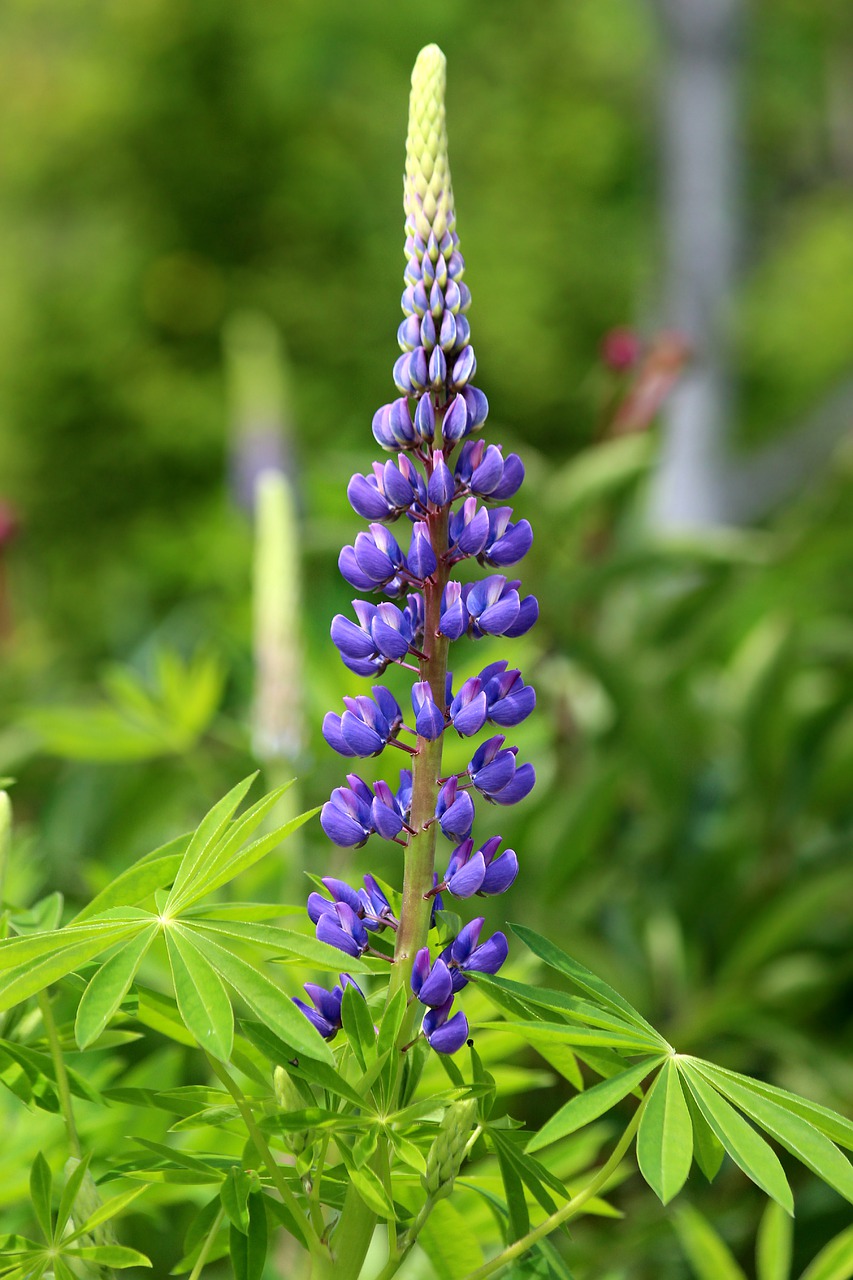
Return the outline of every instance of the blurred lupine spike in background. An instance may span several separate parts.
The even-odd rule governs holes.
[[[229,419],[229,478],[231,491],[237,504],[248,513],[254,512],[259,478],[264,471],[275,470],[294,476],[295,464],[292,445],[294,426],[290,404],[289,381],[282,338],[274,322],[261,312],[245,310],[234,314],[224,326],[223,336]]]

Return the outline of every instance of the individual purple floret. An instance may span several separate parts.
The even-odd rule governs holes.
[[[460,788],[455,775],[442,785],[438,795],[436,807],[436,816],[443,834],[449,838],[460,840],[467,838],[472,830],[474,818],[474,805],[468,792]]]
[[[429,948],[424,946],[417,954],[413,965],[411,983],[413,994],[425,1005],[436,1007],[444,1005],[452,996],[453,991],[451,974],[444,960],[439,958],[431,966]]]
[[[522,520],[515,524],[511,523],[512,509],[508,507],[500,507],[487,511],[488,535],[478,555],[480,563],[498,567],[514,565],[524,557],[532,546],[533,538],[531,526],[527,520]]]
[[[505,892],[514,881],[518,873],[518,862],[515,851],[508,849],[501,856],[496,856],[501,843],[501,836],[490,837],[475,853],[473,839],[469,838],[455,848],[440,886],[456,898],[467,898],[475,894],[495,895]]]
[[[383,524],[375,523],[370,525],[370,533],[358,533],[354,545],[343,547],[337,563],[343,576],[356,590],[371,591],[383,588],[396,594],[400,590],[401,579],[398,575],[406,570],[406,563],[402,552],[390,531]]]
[[[388,601],[377,605],[356,599],[353,604],[358,620],[357,624],[339,614],[332,620],[331,635],[345,665],[359,675],[370,676],[381,675],[390,662],[402,662],[423,637],[423,603],[419,596],[409,595],[406,607],[402,610]]]
[[[318,939],[354,957],[360,957],[369,945],[367,930],[358,915],[346,902],[339,901],[334,903],[331,910],[321,913],[316,925],[316,935]]]
[[[417,682],[412,689],[412,704],[415,715],[415,725],[418,735],[427,740],[432,741],[441,735],[445,727],[445,716],[434,700],[432,692],[427,682]]]
[[[357,847],[363,844],[375,828],[371,816],[371,806],[373,802],[373,792],[355,775],[348,775],[349,787],[336,788],[329,800],[322,808],[320,818],[322,828],[331,841],[341,847]],[[353,785],[354,779],[360,786]]]
[[[380,685],[374,688],[375,701],[366,695],[344,699],[345,711],[341,717],[329,711],[324,718],[322,730],[326,742],[341,755],[364,758],[379,754],[389,740],[395,736],[402,723],[402,713],[393,696]]]
[[[336,904],[340,902],[346,903],[369,931],[383,930],[387,926],[396,929],[398,923],[393,914],[388,900],[373,877],[369,874],[364,876],[364,888],[357,891],[341,880],[331,877],[323,877],[322,882],[331,897],[327,898],[315,891],[310,894],[307,903],[307,909],[310,920],[316,925],[324,914],[334,913]]]
[[[487,445],[483,439],[464,443],[455,464],[454,473],[458,488],[486,500],[504,500],[515,495],[524,480],[524,467],[518,455],[510,454],[504,461],[500,445]]]
[[[482,917],[473,920],[463,927],[455,941],[441,954],[451,973],[454,993],[463,989],[468,981],[466,974],[473,972],[493,974],[499,971],[506,959],[508,952],[508,944],[505,934],[500,931],[495,932],[485,943],[477,945],[484,921]]]
[[[424,479],[406,455],[402,455],[395,461],[389,460],[385,464],[373,463],[373,475],[353,475],[347,489],[347,495],[355,513],[370,521],[396,520],[400,515],[411,511],[415,514],[426,513],[426,485]]]
[[[504,748],[505,735],[497,735],[484,743],[477,749],[468,766],[467,773],[476,789],[489,800],[503,805],[514,804],[527,795],[535,783],[535,773],[532,765],[526,764],[517,769],[515,761],[517,747]]]
[[[469,1038],[469,1025],[464,1013],[460,1010],[450,1019],[449,1015],[453,1000],[451,996],[444,1005],[438,1008],[429,1009],[423,1020],[422,1030],[430,1046],[438,1052],[448,1054],[456,1053]]]
[[[365,994],[350,975],[343,973],[340,975],[340,985],[336,985],[331,992],[313,982],[304,984],[305,990],[314,1005],[313,1009],[299,998],[293,997],[293,1003],[297,1005],[324,1039],[331,1041],[342,1027],[341,1013],[344,990],[347,986],[353,987],[363,998]]]

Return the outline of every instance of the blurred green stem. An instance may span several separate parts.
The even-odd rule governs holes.
[[[223,1220],[225,1212],[223,1208],[220,1208],[205,1239],[195,1264],[188,1280],[198,1280],[204,1267]]]
[[[73,1111],[72,1099],[67,1071],[49,994],[46,989],[38,994],[38,1002],[49,1045],[51,1058],[54,1066],[58,1094],[68,1136],[69,1146],[73,1154],[78,1160],[82,1158],[82,1152]]]
[[[264,1163],[272,1181],[283,1202],[294,1218],[303,1228],[309,1250],[318,1258],[326,1256],[326,1251],[312,1223],[305,1215],[297,1199],[288,1186],[281,1167],[274,1157],[270,1148],[256,1122],[249,1101],[225,1067],[219,1060],[206,1053],[206,1057],[213,1072],[222,1082],[238,1108],[251,1140]]]

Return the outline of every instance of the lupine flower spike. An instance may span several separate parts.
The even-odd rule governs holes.
[[[397,396],[375,413],[373,438],[392,457],[351,478],[346,492],[352,507],[368,524],[340,554],[339,566],[346,583],[373,599],[353,601],[354,618],[336,615],[330,634],[348,670],[375,682],[392,663],[415,670],[409,714],[381,684],[344,698],[344,711],[327,713],[322,726],[326,742],[343,757],[363,758],[401,747],[412,759],[395,784],[379,779],[372,788],[353,773],[322,808],[321,825],[333,843],[347,848],[363,845],[372,835],[405,846],[402,905],[397,919],[385,893],[369,873],[361,890],[328,876],[307,903],[319,939],[356,958],[372,947],[369,934],[395,938],[389,995],[408,987],[410,1015],[399,1042],[403,1049],[419,1008],[422,1034],[436,1052],[455,1053],[469,1038],[469,1021],[453,1000],[474,974],[495,974],[507,957],[508,941],[501,931],[480,942],[483,918],[472,919],[438,955],[429,945],[444,891],[457,900],[504,893],[518,876],[519,857],[495,834],[474,848],[475,795],[494,805],[512,805],[526,796],[536,781],[532,764],[521,762],[501,731],[474,748],[469,764],[459,775],[440,776],[444,734],[473,738],[490,725],[505,731],[521,723],[535,707],[535,692],[505,660],[492,663],[454,689],[447,662],[450,644],[465,637],[521,636],[537,621],[538,604],[500,571],[520,562],[532,545],[532,527],[504,504],[519,490],[525,472],[519,457],[477,437],[487,418],[489,402],[473,382],[477,367],[467,315],[470,299],[458,237],[448,157],[444,102],[445,58],[435,45],[423,49],[413,71],[404,184],[406,266],[398,340],[402,353],[392,369]],[[339,1030],[343,987],[353,980],[344,975],[332,992],[308,985],[311,1004],[296,1003],[328,1040]],[[464,586],[450,575],[466,559],[499,570]],[[453,845],[435,871],[438,831]]]

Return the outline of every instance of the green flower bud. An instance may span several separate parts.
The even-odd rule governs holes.
[[[412,74],[404,186],[404,207],[412,233],[420,237],[425,246],[431,231],[439,242],[456,225],[448,153],[445,106],[446,58],[437,45],[431,44],[419,52]]]
[[[300,1111],[306,1109],[306,1101],[296,1085],[285,1069],[280,1066],[276,1066],[273,1077],[274,1094],[277,1105],[282,1111]],[[283,1131],[283,1139],[293,1154],[298,1156],[310,1145],[314,1131],[307,1129],[295,1131]]]
[[[425,1190],[432,1200],[439,1200],[449,1195],[461,1166],[466,1146],[478,1113],[475,1100],[452,1103],[445,1113],[427,1158],[427,1169],[421,1180]]]

